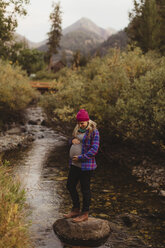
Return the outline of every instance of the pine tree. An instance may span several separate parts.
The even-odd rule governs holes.
[[[136,41],[137,45],[141,47],[144,52],[146,52],[149,50],[160,49],[161,40],[160,36],[161,18],[159,14],[158,4],[157,6],[156,0],[140,0],[140,3],[135,0],[134,1],[134,8],[132,13],[130,13],[130,23],[127,29],[126,30],[130,39],[134,41]]]
[[[58,53],[58,49],[60,46],[60,41],[62,34],[62,29],[61,25],[62,21],[61,14],[62,13],[60,9],[60,3],[53,3],[52,8],[53,6],[53,10],[51,14],[50,13],[51,28],[50,32],[48,34],[48,48],[49,66],[49,70],[51,70],[51,68],[53,60],[53,55]]]
[[[73,68],[78,68],[80,64],[80,62],[81,54],[79,50],[77,50],[73,55],[73,60],[72,65],[73,63]]]
[[[163,0],[156,0],[157,5],[158,7],[158,11],[160,18],[160,31],[159,33],[160,45],[159,49],[164,56],[165,54],[165,1]]]

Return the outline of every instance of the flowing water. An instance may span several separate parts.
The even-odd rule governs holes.
[[[68,148],[67,139],[62,135],[51,129],[40,124],[44,117],[42,109],[33,107],[27,111],[27,119],[38,121],[37,125],[27,124],[27,130],[33,134],[36,139],[29,147],[20,149],[16,151],[8,152],[5,156],[11,163],[14,167],[14,174],[21,180],[22,186],[27,190],[27,199],[31,212],[29,218],[32,222],[31,229],[31,236],[34,242],[36,248],[63,248],[62,244],[54,234],[52,229],[52,225],[57,219],[62,217],[64,213],[70,210],[71,204],[70,198],[66,188],[66,183],[68,171]],[[160,197],[144,184],[137,182],[135,177],[131,175],[128,169],[117,164],[113,164],[101,154],[97,156],[98,167],[94,173],[91,186],[92,190],[92,196],[91,215],[94,216],[107,219],[112,222],[113,231],[107,242],[101,247],[118,248],[135,248],[142,247],[165,248],[165,216],[164,199]]]

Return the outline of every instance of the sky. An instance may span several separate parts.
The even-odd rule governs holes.
[[[62,28],[66,28],[77,21],[83,17],[85,17],[89,19],[102,28],[106,28],[110,27],[115,29],[120,30],[127,26],[129,22],[128,13],[132,10],[133,6],[133,0],[62,0],[58,1],[58,0],[54,3],[60,2],[62,14]],[[30,4],[26,8],[28,14],[24,17],[18,17],[18,27],[16,31],[27,38],[31,41],[36,42],[40,42],[47,39],[47,33],[49,32],[51,24],[49,20],[49,16],[52,11],[52,6],[53,0],[30,0]]]

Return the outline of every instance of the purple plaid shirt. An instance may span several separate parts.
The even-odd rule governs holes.
[[[97,154],[99,146],[99,132],[97,129],[95,129],[88,139],[88,133],[89,131],[87,130],[84,136],[82,143],[82,154],[78,156],[78,158],[81,162],[81,169],[84,171],[88,170],[92,170],[96,169],[97,165],[96,166],[95,155]],[[70,165],[72,164],[72,160],[70,158]]]

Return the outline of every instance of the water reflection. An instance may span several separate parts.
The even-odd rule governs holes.
[[[61,248],[63,246],[56,236],[54,234],[52,230],[52,225],[58,217],[59,207],[59,194],[56,190],[56,184],[59,183],[53,180],[54,176],[54,170],[49,170],[46,168],[47,160],[49,153],[57,146],[61,145],[65,142],[62,141],[60,135],[55,138],[50,138],[38,139],[27,149],[19,151],[17,155],[16,152],[8,154],[7,158],[12,162],[10,163],[15,165],[14,170],[16,176],[21,182],[22,186],[26,189],[27,193],[27,203],[29,204],[31,212],[30,219],[32,222],[31,230],[32,238],[35,243],[35,247],[46,247],[50,248],[57,247]],[[48,174],[50,176],[48,179]]]

